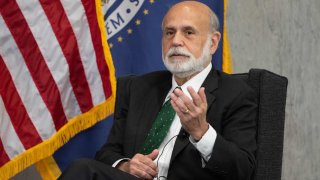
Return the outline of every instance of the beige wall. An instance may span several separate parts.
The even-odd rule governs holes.
[[[285,76],[289,79],[286,113],[284,153],[283,162],[282,179],[287,180],[316,180],[320,179],[320,70],[320,0],[247,0],[243,1],[235,0],[229,0],[229,5],[227,17],[228,32],[231,46],[234,64],[234,72],[245,72],[252,68],[263,68]]]

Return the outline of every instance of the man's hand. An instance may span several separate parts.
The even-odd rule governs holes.
[[[123,171],[142,179],[152,179],[157,175],[158,171],[156,164],[152,161],[155,160],[159,153],[160,152],[156,149],[149,154],[147,155],[140,154],[136,154],[132,159],[128,161],[120,162],[117,168]]]
[[[206,119],[207,107],[206,94],[205,96],[204,87],[200,88],[199,93],[196,93],[192,87],[187,87],[187,89],[191,96],[193,98],[191,99],[184,94],[180,89],[175,89],[173,93],[170,95],[171,99],[171,103],[173,107],[180,119],[183,128],[196,140],[200,140],[204,134],[205,134],[209,127],[209,125]]]

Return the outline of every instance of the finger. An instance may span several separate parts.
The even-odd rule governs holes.
[[[146,173],[151,176],[153,177],[157,175],[157,168],[154,162],[150,160],[151,159],[146,157],[146,156],[145,156],[140,159],[135,160],[137,161],[132,162],[132,169],[136,169],[139,170],[140,174],[140,175],[145,176],[145,172]],[[141,171],[143,172],[140,172]]]
[[[183,113],[177,105],[172,99],[171,101],[170,101],[173,108],[179,117],[183,116],[184,114]]]
[[[141,164],[142,163],[155,171],[157,171],[157,167],[155,163],[149,158],[145,157],[147,158],[141,160]]]
[[[207,106],[207,101],[205,93],[205,88],[203,87],[201,87],[199,91],[199,95],[203,103],[205,103]]]
[[[154,149],[150,154],[146,155],[148,157],[152,160],[155,160],[157,157],[159,153],[159,150],[158,149]]]
[[[182,100],[180,99],[179,99],[173,92],[170,96],[171,101],[175,104],[171,104],[171,105],[176,107],[176,110],[174,107],[174,109],[176,112],[181,111],[181,112],[185,110],[186,109],[180,109],[180,106],[178,106],[178,102]]]
[[[183,109],[179,109],[181,108],[179,104],[178,106],[178,103],[181,104],[183,103],[178,101],[182,101],[181,100],[176,94],[172,93],[173,94],[170,94],[171,101],[172,101],[175,103],[170,105],[175,106],[178,108],[177,110],[176,108],[176,113],[178,109],[180,110],[178,111],[183,111]]]
[[[189,109],[188,108],[181,99],[176,100],[178,101],[174,101],[175,105],[179,110],[180,112],[184,113],[189,112]],[[177,110],[176,112],[178,113]]]
[[[133,172],[129,173],[141,179],[153,179],[153,176],[152,176],[146,172],[137,167],[132,167],[132,171]]]
[[[159,150],[158,149],[154,149],[151,153],[145,156],[146,157],[142,159],[143,163],[151,168],[153,171],[158,172],[158,169],[156,165],[156,164],[152,161],[156,159],[159,153]]]
[[[184,92],[182,96],[179,97],[183,100],[184,104],[187,108],[188,109],[192,112],[195,112],[197,107],[197,103],[196,105],[195,102],[194,102],[192,94],[189,92],[191,92],[196,95],[198,96],[197,94],[191,86],[188,86],[187,89],[190,95],[191,95],[191,100]]]
[[[143,172],[142,173],[141,172],[142,176],[147,177],[149,176],[152,177],[152,178],[156,176],[158,172],[155,170],[149,167],[144,167],[143,169],[139,169]],[[147,174],[148,176],[146,176]]]
[[[174,101],[177,101],[178,100],[178,96],[177,96],[173,93],[170,94],[170,99]]]
[[[159,153],[159,150],[157,149],[155,149],[149,154],[145,156],[148,158],[144,159],[145,161],[144,163],[154,170],[154,171],[158,172],[158,169],[155,163],[154,162],[154,161],[157,157]]]
[[[189,86],[188,88],[187,86],[187,89],[191,96],[194,104],[199,107],[203,102],[202,99],[198,93],[196,93],[196,92],[193,88]]]
[[[177,105],[181,110],[183,112],[188,111],[186,110],[194,111],[195,107],[196,108],[193,103],[191,99],[183,93],[180,89],[176,89],[174,92],[174,95],[179,98],[178,99],[174,99]]]
[[[154,169],[150,168],[148,168],[144,171],[151,176],[152,177],[153,177],[157,176],[158,172]]]
[[[191,99],[187,96],[185,95],[183,91],[179,89],[175,89],[173,92],[177,97],[184,101],[184,102],[191,101]]]
[[[148,162],[148,164],[143,164],[146,165],[142,167],[144,172],[145,172],[151,176],[154,177],[158,174],[156,173],[158,173],[156,164],[153,162]]]

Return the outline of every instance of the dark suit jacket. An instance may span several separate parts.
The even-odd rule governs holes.
[[[220,179],[234,179],[236,180],[249,179],[255,167],[255,160],[254,153],[256,149],[256,125],[255,121],[256,115],[256,103],[254,91],[250,88],[242,81],[212,69],[201,87],[205,87],[208,105],[207,120],[216,131],[217,136],[210,160],[206,164],[202,169],[201,156],[197,150],[189,141],[189,136],[186,132],[182,130],[177,138],[174,148],[168,173],[168,179],[179,179],[183,180],[192,179],[207,180]],[[138,152],[162,105],[167,94],[171,87],[171,82],[172,74],[166,71],[161,71],[139,76],[133,76],[119,79],[117,86],[117,93],[114,124],[109,136],[108,141],[96,155],[96,159],[110,165],[122,158],[131,158]]]

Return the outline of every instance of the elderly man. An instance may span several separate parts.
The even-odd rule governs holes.
[[[255,160],[254,153],[256,149],[256,126],[255,121],[256,113],[255,94],[245,83],[215,70],[211,63],[211,58],[218,46],[221,35],[218,31],[219,23],[215,14],[205,5],[196,1],[186,1],[174,5],[164,17],[162,26],[163,30],[162,45],[163,62],[169,71],[161,71],[144,75],[119,79],[114,123],[108,141],[96,155],[96,161],[83,160],[67,170],[65,178],[69,177],[68,172],[82,173],[86,174],[85,179],[133,179],[137,177],[141,179],[211,179],[233,179],[238,180],[250,178],[255,166]]]

